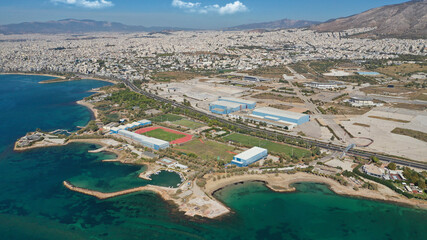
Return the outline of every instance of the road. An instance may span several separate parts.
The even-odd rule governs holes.
[[[225,124],[233,125],[241,129],[254,132],[259,132],[268,136],[274,136],[278,134],[278,133],[270,130],[260,129],[243,124],[227,120],[214,115],[197,110],[193,108],[171,100],[160,97],[157,95],[147,92],[136,87],[133,83],[128,80],[122,80],[128,88],[137,93],[142,94],[150,98],[163,102],[168,103],[175,107],[195,112],[199,114],[218,121]],[[375,155],[379,160],[387,162],[393,162],[402,165],[427,170],[427,163],[415,162],[408,160],[393,157],[377,153],[375,153],[357,149],[352,149],[348,151],[347,155],[359,156],[360,157],[369,158]],[[312,139],[305,138],[298,136],[294,136],[282,133],[279,133],[286,138],[296,140],[302,140],[312,146],[316,146],[327,150],[342,152],[347,147]]]

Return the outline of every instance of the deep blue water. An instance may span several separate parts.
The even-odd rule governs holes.
[[[37,84],[49,77],[34,76],[0,75],[0,150],[0,239],[187,239],[400,239],[424,239],[427,234],[427,212],[385,203],[339,196],[333,193],[324,185],[311,183],[297,184],[298,192],[285,194],[272,192],[260,183],[234,185],[218,192],[214,195],[232,209],[234,213],[218,220],[195,219],[188,218],[153,193],[145,192],[103,200],[70,191],[62,186],[62,181],[67,180],[89,187],[106,191],[147,184],[143,180],[137,179],[136,175],[145,169],[137,166],[100,162],[116,157],[108,153],[87,153],[98,146],[91,144],[71,144],[66,146],[37,149],[21,153],[12,152],[13,142],[19,137],[36,128],[51,130],[60,128],[72,130],[87,123],[91,118],[90,112],[84,107],[76,105],[75,101],[91,94],[87,90],[107,83],[88,80],[49,84]],[[168,181],[162,181],[160,175],[156,182],[168,184],[174,176],[163,176]]]

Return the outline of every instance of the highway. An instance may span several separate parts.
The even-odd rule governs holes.
[[[299,137],[276,132],[264,129],[260,129],[243,124],[227,120],[214,115],[203,112],[193,108],[171,100],[163,98],[159,96],[140,89],[136,87],[133,83],[127,80],[122,80],[128,88],[137,93],[142,94],[150,98],[163,102],[168,103],[176,107],[189,110],[205,116],[211,119],[213,119],[225,124],[233,125],[241,129],[250,131],[255,132],[260,132],[265,135],[274,136],[278,134],[282,135],[286,138],[296,140],[302,140],[310,145],[319,147],[325,149],[336,151],[343,152],[346,146],[342,146],[325,142],[320,141],[307,138]],[[382,154],[376,153],[371,152],[358,149],[351,149],[346,153],[349,155],[357,156],[365,158],[369,158],[375,156],[380,160],[386,162],[393,162],[402,165],[427,170],[427,163],[415,162],[408,160],[393,157]]]

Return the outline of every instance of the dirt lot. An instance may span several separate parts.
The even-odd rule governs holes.
[[[427,90],[425,89],[418,89],[408,88],[401,86],[396,86],[392,88],[385,87],[381,86],[370,86],[372,87],[361,88],[360,90],[365,93],[367,94],[371,94],[388,95],[395,96],[406,97],[410,99],[414,99],[427,101]]]
[[[247,71],[242,72],[244,73],[248,73],[246,74],[256,76],[273,79],[282,78],[283,74],[291,74],[291,72],[285,67],[287,66],[281,66],[277,67],[265,67]]]

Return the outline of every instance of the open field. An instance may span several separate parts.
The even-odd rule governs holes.
[[[182,119],[180,120],[174,121],[171,123],[178,125],[190,128],[191,129],[195,129],[205,126],[204,124],[197,122],[186,119]]]
[[[328,103],[321,107],[327,112],[325,113],[336,115],[362,115],[370,111],[372,109],[369,107],[353,107],[348,105],[342,104],[332,103]]]
[[[427,142],[427,133],[419,131],[409,129],[399,128],[400,127],[393,129],[391,132],[395,134],[398,134],[407,136],[412,137],[419,140],[426,142]]]
[[[372,116],[367,116],[370,118],[374,118],[388,121],[392,121],[402,123],[408,123],[411,121],[403,120],[399,119],[391,118],[384,117],[371,115]]]
[[[197,77],[201,77],[201,75],[197,73],[189,72],[171,71],[169,72],[160,72],[153,75],[153,80],[157,81],[162,82],[179,81],[192,79]]]
[[[160,122],[171,121],[169,122],[177,121],[183,119],[183,117],[177,115],[171,114],[163,114],[165,115],[160,115],[150,119],[154,122]]]
[[[177,150],[187,153],[195,153],[200,158],[207,161],[216,160],[219,158],[227,161],[231,161],[234,155],[228,152],[234,151],[234,148],[225,144],[213,141],[204,141],[203,143],[197,139],[193,139],[193,140],[184,144],[179,146]]]
[[[155,138],[170,142],[184,137],[184,135],[174,133],[163,130],[165,129],[157,128],[159,129],[154,129],[154,130],[143,133],[143,135],[147,135],[146,136]]]
[[[272,78],[270,79],[277,78],[282,78],[283,74],[291,74],[291,73],[287,68],[286,66],[280,66],[276,67],[263,67],[252,70],[242,72],[244,73],[248,73],[246,74],[256,76],[267,78]]]
[[[402,97],[406,97],[410,99],[422,100],[427,101],[427,90],[425,89],[419,89],[409,88],[402,86],[396,86],[392,88],[389,88],[385,86],[373,86],[360,89],[363,92],[367,94],[387,95],[394,96]]]
[[[412,73],[421,72],[427,72],[427,65],[413,64],[412,64],[406,63],[408,64],[404,64],[392,66],[387,66],[379,68],[378,67],[375,71],[382,73],[386,75],[398,78],[402,76],[407,76]]]
[[[266,93],[261,93],[253,96],[252,96],[253,98],[262,99],[269,99],[276,100],[284,102],[295,103],[303,103],[303,102],[300,98],[296,97],[286,96],[280,94]]]
[[[391,103],[390,105],[395,108],[401,108],[405,109],[414,110],[422,111],[427,110],[427,106],[426,105],[416,104],[399,103]]]
[[[310,151],[301,148],[293,147],[289,145],[278,143],[251,136],[241,134],[237,133],[233,133],[223,138],[224,140],[236,142],[246,146],[256,146],[268,149],[270,152],[279,153],[284,153],[290,156],[293,154],[294,155],[298,157],[307,156],[311,155]]]

